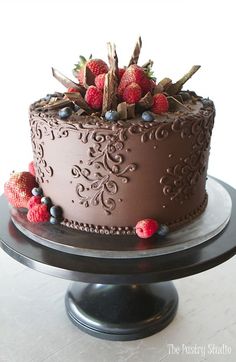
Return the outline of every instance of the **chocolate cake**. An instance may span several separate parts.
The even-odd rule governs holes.
[[[124,121],[109,122],[98,116],[78,115],[74,111],[66,122],[58,117],[58,112],[54,110],[45,112],[37,110],[37,104],[33,105],[30,112],[30,124],[37,180],[45,195],[49,195],[53,203],[62,206],[65,225],[80,230],[118,234],[122,232],[133,233],[136,223],[140,220],[147,218],[155,219],[173,229],[188,223],[203,212],[207,204],[207,195],[205,189],[210,140],[214,119],[214,107],[209,101],[199,98],[193,101],[188,101],[184,110],[155,116],[154,120],[150,122],[143,121],[140,116]]]
[[[153,76],[151,59],[141,67],[137,64],[142,43],[139,37],[127,68],[118,68],[118,59],[115,46],[108,43],[108,66],[103,60],[80,57],[80,62],[73,71],[78,80],[74,82],[53,68],[53,76],[66,87],[66,92],[50,94],[30,106],[30,124],[34,161],[29,171],[12,175],[10,179],[5,185],[5,193],[13,207],[28,207],[27,219],[31,222],[48,222],[52,224],[61,223],[67,227],[82,231],[106,234],[136,234],[144,239],[156,233],[161,236],[190,222],[202,213],[207,205],[206,181],[211,135],[214,122],[215,109],[212,101],[201,97],[191,91],[183,91],[183,85],[201,66],[193,66],[188,73],[174,83],[169,77],[158,81]]]

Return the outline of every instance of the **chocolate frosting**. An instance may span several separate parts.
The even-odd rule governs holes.
[[[79,116],[74,113],[66,121],[59,119],[56,111],[38,111],[35,103],[30,109],[30,120],[31,134],[37,181],[42,188],[45,196],[49,196],[54,204],[60,205],[63,209],[64,224],[75,229],[96,232],[118,234],[123,233],[132,234],[137,221],[147,218],[154,218],[160,223],[169,225],[172,229],[177,228],[189,222],[203,212],[207,202],[207,197],[205,189],[210,143],[215,113],[214,105],[210,103],[205,107],[202,99],[193,104],[189,104],[189,112],[184,108],[182,112],[168,113],[158,116],[151,122],[143,122],[140,116],[130,120],[114,122],[107,122],[103,118],[95,116]]]

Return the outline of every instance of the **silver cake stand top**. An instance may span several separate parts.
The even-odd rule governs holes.
[[[94,234],[78,231],[59,225],[37,224],[32,224],[27,221],[26,213],[14,208],[11,211],[11,217],[14,224],[20,231],[31,239],[40,244],[53,249],[71,254],[90,257],[122,259],[152,257],[174,253],[192,248],[209,240],[221,232],[226,226],[230,219],[232,206],[231,197],[225,188],[214,179],[209,177],[207,182],[208,204],[204,213],[188,225],[177,231],[169,233],[166,237],[162,239],[156,235],[149,239],[140,239],[136,236],[115,236]]]

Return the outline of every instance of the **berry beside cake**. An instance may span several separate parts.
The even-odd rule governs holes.
[[[33,189],[33,194],[28,203],[28,220],[32,222],[41,222],[50,221],[54,224],[59,222],[68,227],[83,231],[107,234],[136,234],[141,237],[146,238],[156,233],[163,236],[169,229],[174,230],[190,222],[204,211],[207,205],[206,180],[211,135],[214,122],[215,109],[212,101],[198,96],[195,92],[182,90],[183,84],[201,67],[195,66],[178,81],[174,83],[168,77],[158,81],[153,76],[151,59],[144,66],[137,65],[142,44],[139,38],[127,67],[119,68],[115,46],[108,44],[108,65],[102,60],[82,57],[73,72],[78,80],[72,81],[53,68],[53,74],[66,88],[64,93],[50,94],[30,106],[30,123],[34,160],[31,173],[35,173],[37,185]]]

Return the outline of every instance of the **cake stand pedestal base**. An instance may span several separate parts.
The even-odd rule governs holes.
[[[112,340],[133,340],[149,336],[165,328],[173,319],[176,313],[178,304],[178,294],[172,282],[163,282],[139,285],[135,284],[131,285],[91,284],[74,282],[69,288],[65,298],[66,310],[69,317],[76,326],[82,330],[96,337]]]

